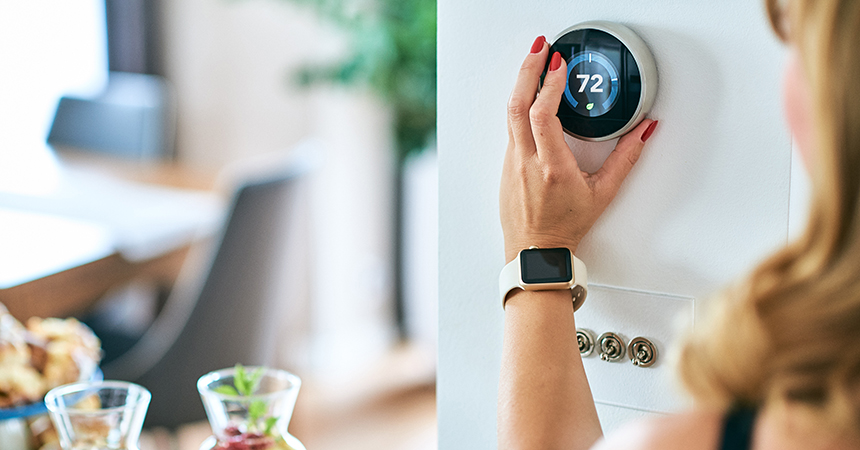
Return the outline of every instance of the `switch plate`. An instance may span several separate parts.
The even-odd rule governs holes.
[[[601,426],[606,435],[618,430],[621,427],[633,421],[658,414],[658,413],[628,408],[596,402],[596,407]]]
[[[587,301],[575,315],[577,327],[592,330],[596,335],[611,331],[622,337],[626,346],[635,337],[646,337],[657,347],[657,359],[651,367],[636,367],[630,360],[628,355],[618,362],[602,361],[596,353],[582,359],[595,400],[608,404],[658,412],[674,412],[687,403],[674,382],[673,371],[668,356],[679,332],[693,324],[695,299],[688,297],[641,292],[590,284]]]

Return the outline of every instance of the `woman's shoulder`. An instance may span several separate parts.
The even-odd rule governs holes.
[[[635,421],[608,435],[594,446],[593,450],[703,450],[712,450],[717,447],[717,442],[721,435],[724,416],[722,411],[712,410],[692,410],[684,413],[651,417]]]

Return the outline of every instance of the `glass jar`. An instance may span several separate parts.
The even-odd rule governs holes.
[[[287,432],[301,383],[300,379],[295,375],[283,370],[255,367],[238,368],[247,374],[258,374],[258,385],[245,389],[237,389],[237,367],[215,371],[205,375],[199,379],[197,385],[213,434],[200,446],[201,450],[305,450],[304,444]],[[240,377],[240,385],[245,377]]]
[[[151,398],[150,392],[141,386],[132,383],[116,381],[100,381],[75,383],[54,388],[45,395],[45,402],[56,430],[62,450],[139,450],[138,443],[144,420]]]

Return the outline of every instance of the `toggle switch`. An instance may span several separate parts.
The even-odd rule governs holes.
[[[576,333],[577,341],[580,353],[582,357],[586,357],[592,354],[594,347],[594,340],[592,332],[586,329],[577,328]]]
[[[636,337],[630,341],[628,348],[628,353],[633,364],[639,367],[649,367],[655,363],[657,355],[656,346],[649,340],[643,337]]]
[[[599,336],[597,345],[600,357],[602,360],[612,362],[622,359],[625,355],[625,347],[623,339],[617,334],[610,332],[606,332]]]

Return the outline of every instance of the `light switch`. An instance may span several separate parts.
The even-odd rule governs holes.
[[[577,327],[591,330],[597,334],[612,333],[621,337],[625,346],[633,339],[639,337],[645,338],[656,348],[660,355],[650,367],[635,366],[626,351],[624,359],[609,363],[597,356],[599,337],[595,342],[595,353],[583,360],[590,385],[596,401],[649,411],[673,412],[686,403],[678,388],[674,386],[671,367],[666,358],[680,330],[693,324],[694,298],[651,293],[646,293],[590,284],[587,299],[582,308],[575,314]]]

